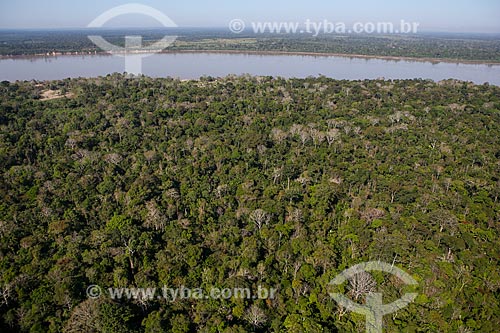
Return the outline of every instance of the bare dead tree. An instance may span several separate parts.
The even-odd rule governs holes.
[[[311,178],[307,176],[302,176],[300,177],[296,179],[295,178],[295,183],[296,182],[302,185],[302,186],[306,186],[307,185],[311,182]]]
[[[310,134],[311,137],[315,146],[316,147],[322,143],[325,139],[325,135],[324,133],[320,131],[315,129],[311,129]]]
[[[300,135],[300,134],[302,130],[303,126],[298,124],[293,124],[290,128],[289,133],[293,136],[295,136]]]
[[[309,138],[310,137],[309,132],[307,129],[303,129],[299,134],[300,138],[301,141],[303,146],[305,145]]]
[[[282,170],[283,172],[282,168],[275,168],[273,171],[272,178],[273,176],[273,183],[276,184],[278,180],[282,177]]]
[[[156,202],[153,200],[146,203],[147,214],[143,225],[147,228],[153,229],[157,231],[162,231],[166,228],[167,219],[165,215],[161,212]]]
[[[12,284],[7,284],[0,288],[0,306],[9,304],[9,300],[12,298]]]
[[[330,119],[326,120],[326,122],[328,126],[329,130],[330,129],[336,128],[339,124],[338,120],[334,119]]]
[[[441,233],[445,230],[453,236],[457,232],[458,226],[458,220],[454,214],[450,211],[443,209],[438,209],[430,214],[431,222],[439,227],[439,232]]]
[[[271,132],[271,133],[273,140],[279,144],[280,144],[287,138],[288,134],[282,130],[277,128],[273,128]]]
[[[350,126],[345,126],[344,129],[345,134],[348,135],[351,133],[352,127]]]
[[[118,165],[123,159],[124,158],[120,155],[116,153],[110,153],[112,154],[105,155],[104,158],[105,161],[114,165]]]
[[[334,128],[335,129],[331,129],[326,132],[326,139],[329,146],[330,146],[338,139],[339,135],[340,135],[339,130]]]
[[[180,197],[176,189],[173,188],[166,190],[164,195],[169,198],[174,199],[178,199]]]
[[[395,122],[398,123],[402,120],[403,114],[401,111],[398,111],[394,114],[389,116],[389,120],[390,120],[393,125]]]
[[[260,327],[267,322],[267,317],[264,311],[256,305],[253,305],[249,308],[248,308],[245,314],[244,319],[249,323],[256,328]]]
[[[258,209],[253,211],[250,215],[250,219],[260,231],[261,227],[262,229],[262,226],[268,223],[270,219],[270,217],[268,213],[261,209]]]
[[[371,293],[375,291],[377,285],[376,282],[370,274],[366,272],[362,272],[355,275],[349,279],[349,294],[356,300],[363,296]]]
[[[134,247],[134,239],[132,238],[127,239],[129,240],[123,240],[124,246],[128,255],[129,262],[131,271],[134,272],[134,263],[133,258],[134,254],[136,251]]]
[[[101,327],[100,328],[99,318],[100,314],[99,309],[100,301],[92,299],[87,299],[74,308],[68,321],[63,329],[63,333],[77,333],[81,332],[96,333],[100,331]]]
[[[292,210],[291,210],[288,216],[288,220],[294,222],[302,222],[303,220],[303,214],[301,209],[296,208]]]
[[[228,185],[224,184],[222,184],[218,186],[215,191],[216,197],[219,199],[221,199],[224,194],[227,193],[228,189]]]

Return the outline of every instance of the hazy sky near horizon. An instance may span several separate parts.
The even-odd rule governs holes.
[[[273,1],[259,0],[244,2],[229,0],[186,0],[180,1],[158,0],[40,0],[0,0],[0,29],[37,28],[83,28],[95,18],[107,10],[120,5],[131,3],[139,3],[153,7],[168,15],[179,27],[226,27],[232,19],[241,19],[248,23],[253,22],[284,21],[303,22],[308,19],[319,22],[326,20],[351,24],[355,22],[398,22],[403,19],[410,22],[420,22],[420,31],[479,32],[500,33],[500,0],[423,0],[415,1],[393,0],[380,1],[374,0],[357,0],[349,1],[327,0],[293,1],[277,0]],[[137,27],[160,26],[153,19],[140,15],[125,15],[107,22],[109,27]]]

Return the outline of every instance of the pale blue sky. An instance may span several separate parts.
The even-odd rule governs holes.
[[[344,22],[348,24],[355,22],[374,22],[387,21],[398,22],[402,19],[421,23],[420,31],[483,32],[500,33],[500,0],[416,0],[412,1],[398,0],[379,1],[375,0],[311,0],[307,1],[267,0],[240,1],[234,0],[133,0],[129,1],[117,0],[0,0],[0,29],[11,28],[83,28],[96,17],[112,7],[129,3],[139,3],[151,6],[163,12],[181,27],[226,27],[229,21],[236,18],[249,22],[258,21],[293,21],[302,22],[308,19],[319,21],[326,19],[332,22]],[[109,21],[109,26],[159,26],[151,19],[135,15]]]

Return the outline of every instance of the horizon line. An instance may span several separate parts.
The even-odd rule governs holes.
[[[115,31],[124,30],[179,30],[192,29],[215,30],[227,30],[227,32],[231,32],[227,26],[199,26],[165,27],[134,27],[100,27],[99,28],[93,27],[92,28],[86,27],[45,27],[41,28],[29,27],[13,27],[15,28],[0,27],[0,31],[85,31],[100,30],[104,31],[109,30]],[[500,35],[500,31],[491,32],[477,31],[458,31],[438,29],[421,29],[420,31],[412,35],[416,35],[428,33],[438,33],[461,34],[471,34],[494,35]],[[243,33],[252,34],[259,34],[254,32],[250,29],[247,31],[243,31]],[[371,33],[369,34],[361,34],[364,35],[387,35],[383,33]],[[290,33],[281,33],[279,34],[272,34],[275,35],[290,35]],[[409,35],[407,34],[390,34],[393,35]],[[344,35],[345,34],[330,34],[331,35]]]

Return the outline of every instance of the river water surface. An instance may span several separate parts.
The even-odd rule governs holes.
[[[143,59],[142,68],[143,74],[154,77],[173,77],[183,79],[196,79],[202,76],[222,77],[231,74],[246,74],[267,76],[296,77],[301,78],[322,75],[330,78],[351,80],[384,78],[389,79],[412,79],[416,78],[431,79],[436,81],[452,78],[482,84],[486,82],[500,86],[500,65],[470,64],[440,62],[436,63],[420,61],[372,59],[332,56],[235,54],[226,53],[173,53],[155,54]],[[93,55],[91,56],[66,56],[0,59],[0,80],[49,80],[80,77],[93,77],[106,75],[116,72],[122,73],[126,70],[124,57],[105,55]]]

